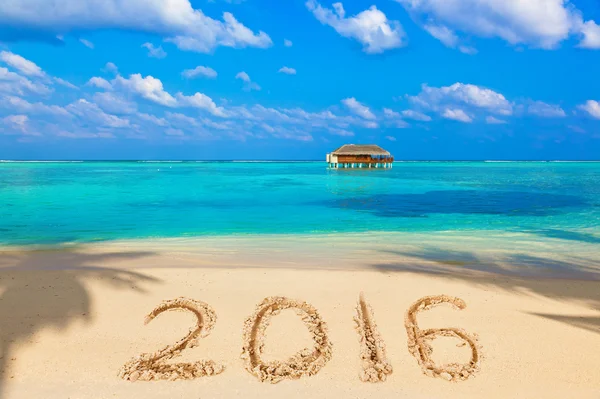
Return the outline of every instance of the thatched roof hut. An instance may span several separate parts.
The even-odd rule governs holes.
[[[379,146],[371,144],[365,145],[345,144],[326,156],[328,164],[331,168],[391,168],[394,159],[390,153]]]
[[[331,154],[340,156],[341,155],[358,155],[381,156],[392,156],[389,152],[377,145],[371,144],[365,145],[345,144],[332,152]]]

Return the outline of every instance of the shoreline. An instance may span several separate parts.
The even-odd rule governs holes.
[[[229,266],[261,268],[264,262],[272,267],[307,269],[345,270],[376,269],[387,265],[392,270],[396,264],[401,271],[404,265],[415,264],[411,271],[438,273],[488,273],[514,277],[535,278],[556,278],[600,280],[600,248],[593,242],[540,236],[536,234],[495,230],[461,231],[450,230],[424,233],[404,232],[367,232],[308,234],[243,234],[185,237],[126,239],[78,243],[14,245],[0,245],[0,256],[35,254],[39,257],[54,253],[82,251],[88,253],[118,253],[124,251],[144,252],[148,255],[158,255],[146,267],[225,267]],[[29,267],[41,267],[44,262],[32,262]],[[177,258],[181,265],[167,263]]]

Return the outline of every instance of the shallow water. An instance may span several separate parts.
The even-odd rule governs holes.
[[[122,162],[42,163],[0,162],[0,244],[44,244],[137,238],[248,234],[308,234],[374,231],[417,232],[459,231],[529,232],[542,237],[600,244],[600,163],[512,162],[508,163],[460,162],[424,162],[396,163],[392,170],[329,170],[323,162],[292,163],[194,162]]]

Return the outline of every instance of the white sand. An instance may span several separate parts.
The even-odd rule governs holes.
[[[0,377],[2,398],[284,398],[367,398],[515,398],[600,398],[600,285],[597,253],[593,247],[579,244],[577,256],[568,261],[569,242],[527,243],[527,237],[509,237],[492,245],[430,237],[400,236],[357,235],[314,238],[256,237],[125,242],[38,252],[9,249],[0,252],[0,309],[3,373]],[[326,323],[333,346],[332,359],[315,375],[273,384],[261,382],[244,368],[242,332],[244,322],[263,298],[277,295],[305,301],[314,306]],[[417,315],[420,328],[459,327],[478,337],[482,356],[480,371],[466,381],[451,382],[425,375],[408,349],[404,318],[406,310],[420,297],[442,294],[456,296],[467,302],[464,311],[441,306]],[[196,322],[190,313],[167,312],[144,326],[144,317],[162,301],[182,296],[205,302],[215,310],[218,318],[211,334],[170,362],[216,361],[226,367],[220,375],[185,381],[131,382],[118,379],[117,372],[130,358],[145,352],[153,352],[182,338]],[[359,336],[355,328],[356,305],[361,290],[371,306],[393,373],[380,383],[362,382]],[[286,310],[273,318],[266,334],[263,360],[285,359],[302,349],[313,345],[309,332],[294,311]],[[457,339],[440,338],[433,341],[435,363],[468,362],[471,353],[468,346],[457,347]],[[566,275],[567,264],[579,269],[571,279],[546,279],[538,276],[549,274]],[[510,274],[516,266],[527,267],[532,278],[517,278]]]

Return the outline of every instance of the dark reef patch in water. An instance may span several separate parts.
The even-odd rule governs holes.
[[[568,208],[580,207],[586,205],[586,201],[577,196],[556,194],[514,191],[451,190],[434,191],[418,194],[386,194],[340,199],[325,202],[326,206],[372,212],[375,216],[386,217],[425,217],[430,214],[481,214],[515,216],[545,216],[564,212]]]

